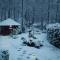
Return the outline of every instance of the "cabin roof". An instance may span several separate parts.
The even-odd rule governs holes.
[[[0,21],[0,26],[5,26],[16,25],[20,25],[20,24],[12,19],[9,18],[5,20],[1,22]]]

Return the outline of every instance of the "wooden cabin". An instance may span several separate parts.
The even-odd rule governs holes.
[[[9,18],[10,19],[5,20],[1,22],[0,23],[0,35],[10,35],[8,34],[13,33],[13,30],[16,30],[19,26],[20,28],[20,24],[15,21],[14,20]]]

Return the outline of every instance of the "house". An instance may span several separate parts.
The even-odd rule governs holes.
[[[15,21],[12,19],[9,18],[1,22],[0,23],[0,35],[9,35],[9,34],[14,32],[19,26],[20,28],[20,24]]]

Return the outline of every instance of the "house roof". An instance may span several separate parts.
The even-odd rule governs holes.
[[[1,22],[0,21],[0,26],[4,26],[13,25],[21,25],[12,19],[9,18],[5,20]]]

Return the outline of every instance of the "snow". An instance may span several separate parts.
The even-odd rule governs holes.
[[[25,37],[27,41],[28,39],[29,41],[28,34],[29,33],[24,33],[16,36],[18,37],[15,39],[14,39],[10,36],[0,36],[0,49],[5,49],[9,50],[9,52],[10,56],[8,57],[10,57],[9,60],[35,60],[36,58],[40,60],[58,60],[56,59],[60,60],[60,49],[57,48],[48,43],[46,36],[47,36],[46,33],[35,34],[35,37],[36,35],[37,39],[33,41],[38,41],[36,40],[41,41],[42,41],[42,43],[44,46],[39,49],[32,47],[27,46],[23,46],[22,43],[21,37]]]
[[[54,29],[58,28],[59,29],[60,28],[60,24],[59,23],[56,23],[52,24],[48,24],[46,27],[47,29],[52,28],[56,28]]]
[[[34,23],[33,26],[36,26],[34,27],[39,26],[42,24],[38,23]]]
[[[1,22],[0,21],[0,26],[6,26],[9,25],[7,26],[14,25],[21,25],[12,19],[9,18],[5,20]]]

